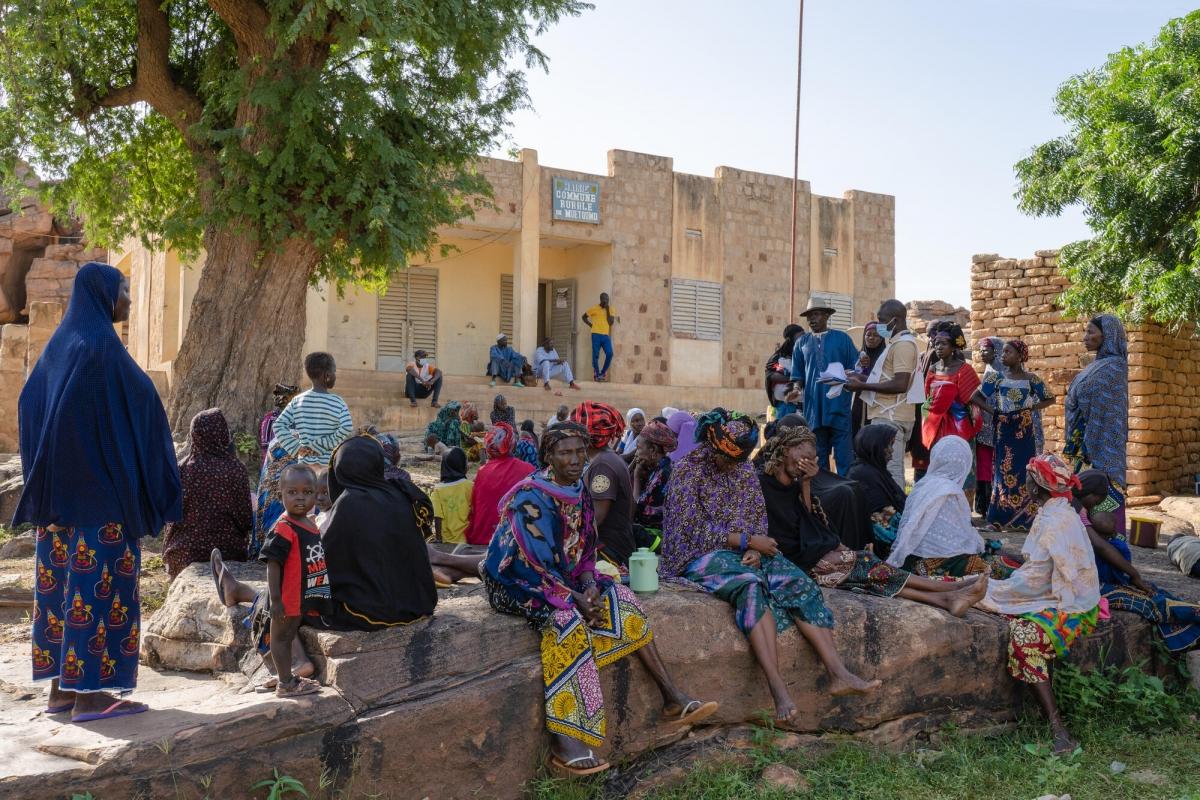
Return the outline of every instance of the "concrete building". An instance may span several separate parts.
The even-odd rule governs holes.
[[[447,375],[482,376],[489,347],[501,330],[530,358],[542,335],[552,335],[582,378],[590,377],[590,336],[579,316],[607,291],[622,320],[614,332],[616,355],[610,379],[617,383],[683,387],[758,388],[763,359],[776,343],[787,320],[791,219],[791,180],[721,166],[711,178],[673,172],[671,158],[610,150],[608,175],[593,175],[539,165],[535,151],[523,150],[518,161],[483,159],[480,167],[494,188],[494,206],[439,234],[455,250],[396,274],[384,296],[349,287],[341,298],[326,288],[313,289],[308,297],[306,349],[331,351],[342,368],[399,373],[415,348],[427,349]],[[833,323],[845,329],[868,320],[880,301],[894,294],[894,197],[851,190],[841,199],[815,196],[803,182],[799,185],[796,302],[801,309],[812,292],[824,295],[841,310]],[[187,326],[189,309],[202,265],[182,265],[173,253],[153,253],[134,243],[111,257],[130,276],[134,307],[128,341],[135,359],[147,369],[169,372]]]

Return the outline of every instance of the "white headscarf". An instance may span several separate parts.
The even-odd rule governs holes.
[[[901,567],[909,554],[922,558],[937,558],[982,553],[985,546],[983,539],[971,524],[971,510],[962,488],[965,480],[971,469],[973,458],[970,446],[963,438],[949,435],[937,442],[931,451],[929,468],[924,478],[917,482],[905,505],[896,539],[887,561],[892,566]]]
[[[639,408],[631,408],[626,412],[625,419],[626,426],[624,433],[617,447],[616,452],[623,455],[636,444],[637,435],[632,430],[631,423],[633,416],[641,415],[645,423],[649,421],[644,411]]]

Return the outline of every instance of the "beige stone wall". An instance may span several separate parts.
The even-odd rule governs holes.
[[[853,291],[855,314],[854,325],[862,325],[871,320],[882,302],[896,296],[895,268],[895,200],[893,196],[850,189],[844,196],[853,215],[852,236],[854,245],[850,264],[846,267],[853,276]],[[814,290],[822,288],[814,285]]]
[[[37,301],[31,304],[28,324],[11,323],[0,326],[0,390],[0,439],[0,452],[13,453],[18,451],[18,422],[17,407],[20,391],[29,373],[36,364],[44,348],[61,321],[65,310],[65,303]]]
[[[1130,497],[1192,491],[1193,476],[1200,471],[1200,342],[1154,324],[1129,328],[1130,412],[1127,477]],[[1030,350],[1029,369],[1045,379],[1059,401],[1043,412],[1047,450],[1061,453],[1064,433],[1063,401],[1070,382],[1090,360],[1082,342],[1086,321],[1064,317],[1056,300],[1069,283],[1057,270],[1057,250],[1043,250],[1030,259],[1005,259],[993,254],[974,256],[972,266],[972,323],[974,340],[987,336],[1024,339]]]
[[[969,341],[975,341],[972,331],[971,313],[968,309],[954,306],[949,303],[939,300],[927,301],[918,301],[906,302],[908,327],[915,333],[923,336],[931,323],[937,321],[952,320],[961,326]]]

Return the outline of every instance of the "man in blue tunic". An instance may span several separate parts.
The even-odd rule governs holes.
[[[838,475],[845,476],[853,460],[851,425],[852,394],[843,390],[835,399],[827,397],[831,385],[818,383],[818,377],[831,363],[838,362],[848,371],[855,367],[858,357],[858,350],[851,338],[843,331],[829,329],[828,324],[836,309],[820,305],[811,298],[807,308],[801,315],[807,319],[810,331],[797,340],[793,353],[791,378],[795,388],[803,390],[803,414],[817,439],[818,465],[823,469],[829,469],[829,455],[833,452]]]

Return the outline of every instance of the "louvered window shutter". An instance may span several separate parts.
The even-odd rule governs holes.
[[[671,322],[672,334],[679,338],[688,338],[713,341],[720,341],[722,337],[723,294],[721,284],[709,282],[679,279],[671,281]]]

